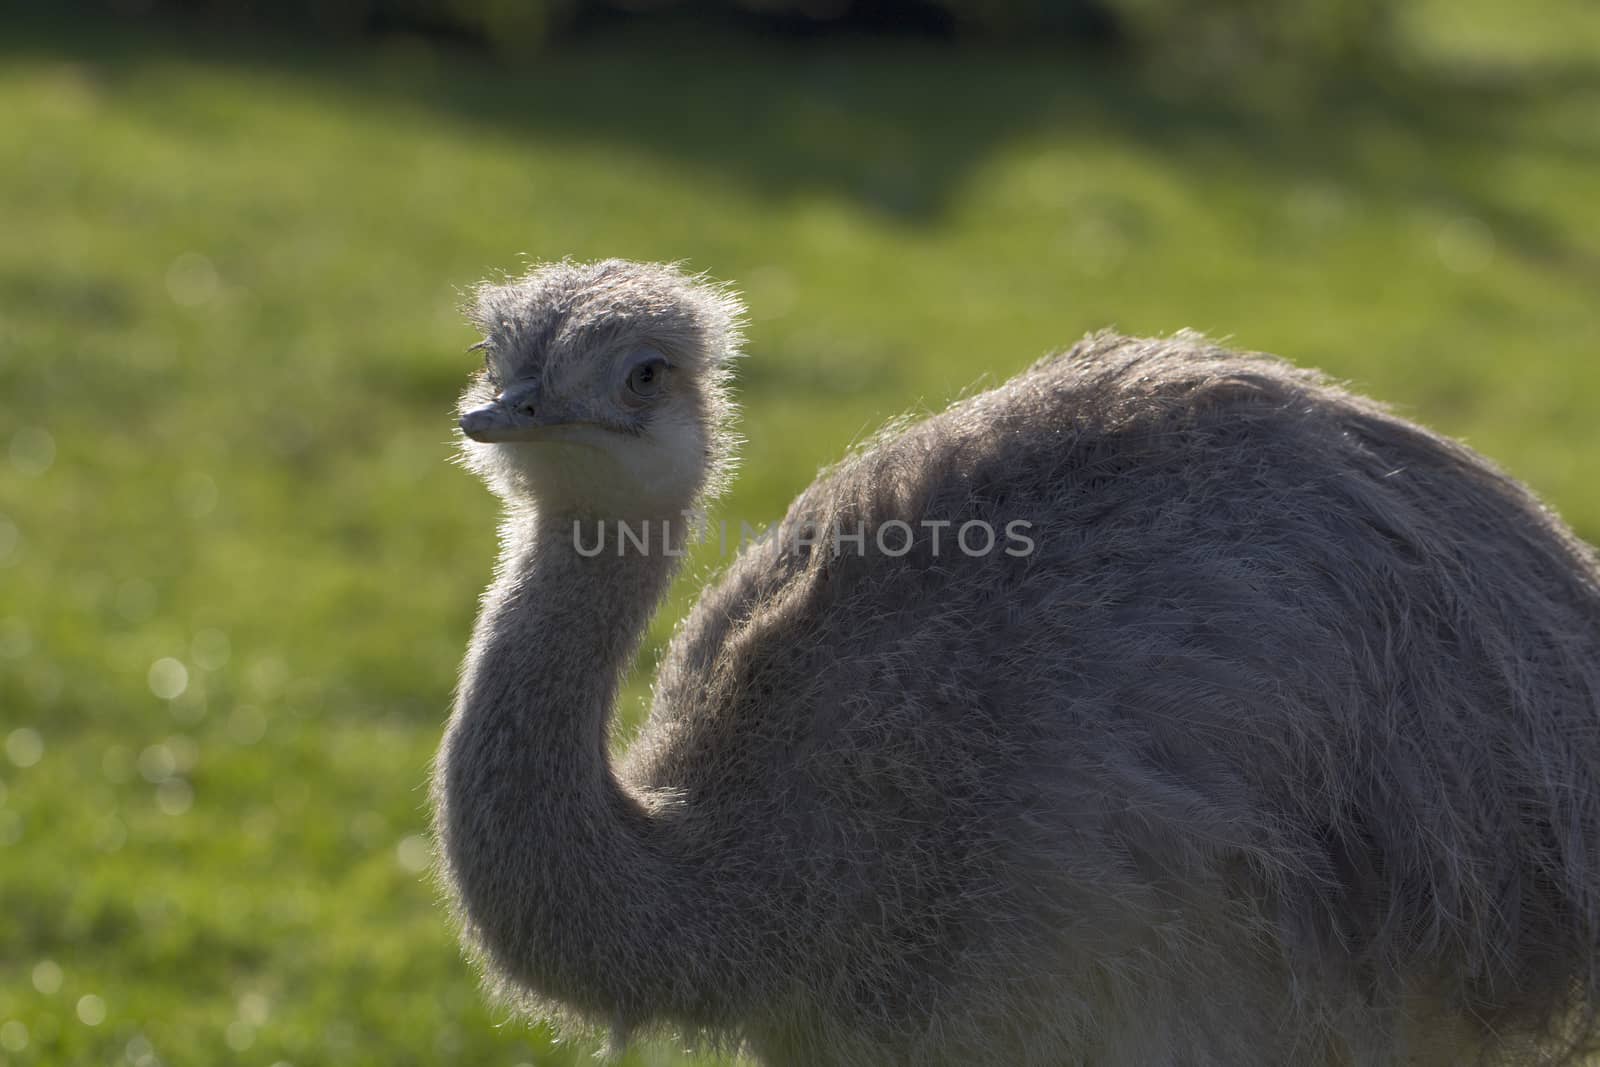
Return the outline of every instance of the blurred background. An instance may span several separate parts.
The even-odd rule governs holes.
[[[767,521],[849,444],[897,413],[932,409],[1107,324],[1145,334],[1191,327],[1323,368],[1493,456],[1547,498],[1592,543],[1600,534],[1600,8],[1590,0],[826,0],[339,0],[189,2],[4,8],[0,53],[0,1064],[578,1064],[591,1056],[484,1003],[428,880],[426,780],[471,618],[495,551],[493,499],[451,462],[453,397],[477,363],[456,306],[475,279],[560,256],[679,259],[742,287],[752,307],[749,357],[738,370],[748,447],[724,515]],[[660,645],[717,560],[688,567],[643,653],[626,705],[637,721]],[[700,1062],[658,1042],[635,1047],[628,1064]]]

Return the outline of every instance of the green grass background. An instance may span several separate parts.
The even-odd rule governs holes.
[[[402,42],[342,49],[244,34],[13,20],[0,33],[0,1048],[0,1064],[577,1064],[590,1056],[485,1004],[424,875],[425,779],[494,540],[492,498],[450,462],[452,397],[475,364],[456,307],[463,288],[487,273],[559,256],[679,259],[740,284],[752,305],[749,357],[739,372],[749,446],[724,515],[767,521],[846,444],[899,412],[932,408],[1105,324],[1155,334],[1190,326],[1322,367],[1494,456],[1548,498],[1590,541],[1600,540],[1600,17],[1586,0],[1551,0],[1516,17],[1494,0],[1412,5],[1409,59],[1331,81],[1279,71],[1171,74],[1059,56],[872,41],[802,47],[739,37],[621,33],[509,63]],[[715,560],[699,559],[654,628],[626,706],[641,712],[654,654]],[[675,1062],[667,1044],[633,1050],[629,1064]]]

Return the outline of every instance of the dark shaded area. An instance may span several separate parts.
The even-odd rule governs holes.
[[[1434,70],[1396,58],[1284,75],[1179,72],[1164,64],[1133,63],[1116,51],[960,44],[937,40],[863,42],[811,36],[750,35],[669,20],[580,33],[564,47],[521,58],[471,58],[425,45],[424,62],[383,62],[381,78],[358,60],[368,48],[301,41],[293,74],[329,92],[376,99],[381,105],[442,113],[451,120],[514,136],[521,132],[578,143],[612,142],[739,183],[773,199],[820,191],[913,226],[936,218],[975,169],[998,148],[1022,137],[1114,137],[1183,167],[1207,163],[1275,172],[1286,180],[1339,187],[1369,204],[1427,203],[1484,221],[1511,250],[1553,268],[1596,269],[1593,254],[1512,203],[1491,166],[1503,154],[1533,150],[1599,164],[1593,145],[1549,126],[1523,121],[1528,110],[1554,99],[1600,92],[1600,64],[1524,73]],[[275,70],[283,66],[281,42],[255,45],[258,36],[149,14],[69,24],[58,16],[16,20],[0,50],[84,57],[110,83],[148,59],[175,53],[206,62]],[[1096,205],[1109,217],[1138,212],[1127,204]],[[697,50],[721,57],[715,65],[695,63]],[[1040,64],[1055,72],[1041,93]]]
[[[236,28],[276,27],[310,37],[363,38],[414,35],[511,57],[551,48],[628,25],[652,29],[736,30],[769,38],[837,40],[862,37],[992,42],[1113,51],[1125,57],[1140,55],[1178,64],[1329,67],[1388,53],[1395,40],[1397,0],[515,0],[289,0],[77,0],[87,18],[109,11],[124,17],[175,17]]]
[[[945,39],[978,36],[1030,36],[1103,45],[1124,39],[1131,27],[1117,0],[527,0],[512,5],[485,0],[295,0],[286,4],[261,0],[112,0],[82,5],[91,11],[107,10],[122,16],[182,17],[234,25],[264,24],[314,33],[352,35],[416,34],[466,45],[504,50],[607,31],[624,22],[734,29],[781,37],[811,38],[863,35]],[[1316,0],[1321,3],[1364,3],[1376,0]],[[1167,7],[1182,7],[1180,0],[1164,0]]]

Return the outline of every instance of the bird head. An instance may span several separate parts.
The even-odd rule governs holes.
[[[590,264],[564,262],[539,266],[518,279],[479,285],[467,314],[485,336],[478,346],[486,360],[461,397],[460,414],[464,462],[508,500],[530,500],[542,508],[606,517],[673,515],[719,487],[732,462],[731,403],[727,391],[728,365],[739,349],[742,306],[729,291],[668,265],[611,260]]]

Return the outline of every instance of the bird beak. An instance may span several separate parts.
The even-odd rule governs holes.
[[[459,425],[464,435],[476,441],[488,443],[534,440],[538,438],[542,429],[572,421],[563,416],[541,412],[540,396],[541,390],[539,383],[531,382],[510,386],[488,403],[465,412],[460,418]]]

